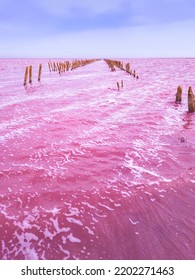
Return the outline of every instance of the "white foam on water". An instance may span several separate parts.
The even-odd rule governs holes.
[[[71,223],[74,223],[78,225],[83,226],[83,223],[79,220],[72,218],[67,218],[67,221]]]
[[[66,237],[62,236],[62,243],[65,244],[66,244]]]
[[[34,248],[31,245],[33,240],[34,241],[38,241],[38,237],[34,234],[32,233],[28,233],[22,232],[20,235],[16,230],[13,235],[13,236],[17,237],[19,245],[19,250],[17,244],[15,248],[17,254],[21,252],[25,257],[25,259],[34,260],[39,260],[38,255]]]
[[[123,206],[119,203],[114,203],[114,206],[116,207],[120,207]]]
[[[166,192],[166,190],[162,189],[158,189],[157,188],[158,192],[163,193],[161,192]]]
[[[98,220],[94,217],[92,215],[92,220],[94,223],[98,223]]]
[[[62,249],[64,248],[60,245],[58,245],[58,246],[60,250],[60,251],[64,253],[64,257],[63,258],[64,260],[68,260],[70,257],[70,252],[68,250]]]
[[[120,193],[121,193],[123,197],[130,197],[131,195],[131,191],[128,192],[124,191],[120,191]]]
[[[137,221],[133,221],[130,217],[129,220],[133,225],[139,224],[141,222]]]
[[[87,230],[90,235],[94,235],[94,231],[93,231],[88,227],[86,226],[83,228],[87,229]]]
[[[45,212],[54,214],[54,215],[58,213],[59,213],[60,209],[55,207],[53,209],[49,210],[45,210]]]
[[[67,228],[65,227],[59,228],[58,219],[58,218],[53,219],[55,218],[50,218],[51,222],[52,222],[54,227],[56,231],[56,234],[64,232],[66,232],[70,231],[70,229],[68,226]]]
[[[51,241],[55,235],[56,234],[51,233],[48,229],[47,226],[46,228],[43,232],[43,233],[46,239],[47,237],[50,238]]]
[[[102,207],[107,209],[108,210],[113,211],[114,209],[109,207],[109,206],[106,205],[99,202],[98,201],[98,205],[100,205]]]
[[[80,210],[79,209],[75,207],[71,207],[72,205],[72,204],[64,202],[64,204],[69,206],[69,211],[71,212],[67,213],[64,213],[64,215],[68,217],[73,216],[79,216],[80,214]]]
[[[107,216],[107,214],[103,214],[95,213],[95,215],[101,218],[106,218]]]
[[[174,179],[169,179],[161,176],[161,179],[165,182],[172,182],[173,180]]]
[[[72,232],[71,234],[68,235],[67,238],[70,242],[75,243],[80,243],[81,241],[81,240],[73,236]]]
[[[144,193],[150,195],[148,196],[152,196],[152,193],[148,192],[149,191],[144,191]]]
[[[81,202],[82,204],[87,206],[92,209],[96,209],[96,207],[95,207],[89,203],[87,202]]]

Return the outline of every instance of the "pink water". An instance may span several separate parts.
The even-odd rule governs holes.
[[[135,79],[119,69],[115,72],[110,72],[106,63],[102,60],[60,75],[56,72],[49,73],[46,60],[0,60],[0,173],[0,259],[195,259],[195,113],[187,113],[187,92],[189,85],[195,90],[195,59],[127,59],[123,61],[131,63],[131,69],[136,69],[140,79]],[[33,84],[23,87],[23,78],[26,65],[33,65]],[[181,104],[175,104],[175,95],[178,84],[183,87],[183,99]],[[43,63],[42,81],[37,83],[38,63]],[[116,81],[124,80],[124,89],[117,90]]]

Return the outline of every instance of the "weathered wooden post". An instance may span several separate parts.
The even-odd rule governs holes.
[[[118,81],[117,83],[117,87],[119,91],[120,90],[120,86]]]
[[[128,63],[125,65],[126,71],[128,74],[130,71],[130,63]]]
[[[24,87],[26,85],[28,77],[28,67],[26,67],[24,79]]]
[[[49,71],[51,72],[52,71],[51,68],[52,70],[51,64],[52,63],[48,62]]]
[[[29,83],[32,83],[32,66],[30,66],[29,69]]]
[[[136,71],[134,69],[133,74],[133,76],[136,77]]]
[[[176,99],[175,102],[177,103],[181,103],[182,99],[182,87],[180,86],[178,86],[176,95]]]
[[[40,64],[39,67],[38,80],[39,82],[41,80],[42,66],[42,64]]]
[[[191,112],[195,112],[195,96],[194,95],[191,87],[189,87],[188,94],[188,111]]]

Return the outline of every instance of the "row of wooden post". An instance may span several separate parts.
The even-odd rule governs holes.
[[[189,87],[188,92],[188,111],[191,112],[195,112],[195,95],[193,94],[192,87]],[[181,103],[182,99],[182,87],[180,86],[178,86],[176,95],[176,99],[175,102],[177,103]]]
[[[90,63],[92,63],[98,60],[99,59],[87,59],[85,60],[76,60],[71,63],[70,61],[60,62],[52,62],[49,60],[48,64],[49,70],[50,72],[54,71],[58,71],[60,75],[63,72],[75,69],[79,67],[84,66]],[[27,83],[31,84],[32,82],[32,66],[26,66],[24,80],[24,86],[28,85],[27,84]],[[39,65],[38,77],[38,81],[42,80],[41,79],[42,69],[42,64]]]
[[[108,65],[108,66],[111,70],[112,71],[116,71],[115,66],[119,68],[129,74],[138,79],[139,77],[136,73],[136,72],[134,69],[133,72],[130,68],[130,63],[125,64],[125,66],[124,68],[123,62],[117,60],[105,59],[104,60]]]
[[[29,66],[27,66],[25,70],[24,83],[24,87],[27,83],[28,80],[31,85],[32,81],[32,66],[27,67]],[[42,68],[42,64],[39,65],[38,77],[38,81],[42,80],[41,79]]]
[[[71,63],[69,61],[59,62],[52,62],[49,60],[48,64],[49,70],[50,72],[54,71],[58,71],[60,75],[62,72],[69,71],[70,67],[71,67]]]
[[[68,61],[60,62],[52,62],[49,60],[48,64],[49,70],[50,72],[54,71],[58,71],[60,75],[63,72],[70,71],[68,70],[73,70],[79,67],[84,66],[90,63],[97,61],[97,59],[87,59],[85,60],[76,60],[72,62]]]
[[[72,62],[72,65],[71,70],[73,70],[79,67],[84,66],[91,63],[95,62],[99,59],[87,59],[85,60],[77,60]]]

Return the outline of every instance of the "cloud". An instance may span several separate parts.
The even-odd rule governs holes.
[[[80,1],[76,0],[41,0],[37,2],[37,6],[38,5],[51,14],[53,14],[59,16],[66,16],[70,17],[83,12],[86,15],[90,17],[103,14],[108,13],[118,12],[124,9],[124,7],[130,2],[127,0],[97,0],[99,1],[84,0]]]
[[[152,25],[128,27],[112,29],[104,29],[66,33],[50,37],[50,36],[40,39],[33,38],[26,40],[17,41],[14,48],[14,56],[19,57],[73,57],[134,57],[191,57],[195,56],[195,52],[194,48],[195,42],[194,33],[195,25],[195,21],[187,21],[180,23],[175,23],[169,24],[159,27]],[[0,45],[0,52],[4,57],[13,54],[13,46],[10,41]]]

